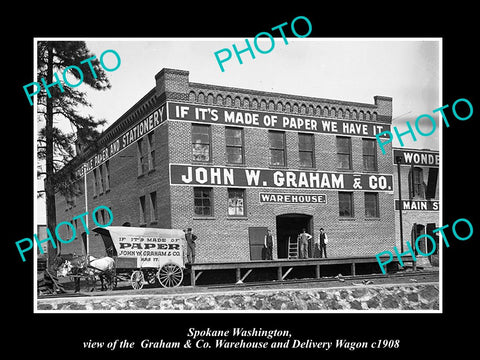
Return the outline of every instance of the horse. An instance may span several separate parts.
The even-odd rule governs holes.
[[[113,258],[107,256],[100,258],[96,258],[90,255],[88,259],[89,260],[89,264],[87,268],[87,272],[91,278],[94,282],[93,287],[91,290],[92,292],[95,288],[96,275],[98,276],[101,282],[101,290],[105,290],[104,279],[110,286],[115,280],[115,262]]]
[[[101,290],[105,290],[104,279],[110,286],[115,280],[115,262],[113,258],[109,257],[96,258],[90,255],[88,258],[88,267],[87,264],[87,260],[86,256],[82,255],[80,256],[75,256],[69,259],[67,257],[63,258],[58,258],[57,262],[61,264],[57,266],[57,276],[61,277],[65,277],[69,275],[74,275],[85,274],[88,280],[93,282],[92,288],[89,291],[95,291],[96,276],[100,279],[101,285]],[[80,279],[77,275],[75,278],[75,292],[80,291]]]
[[[57,270],[57,277],[64,277],[77,274],[79,269],[83,269],[85,266],[86,259],[84,255],[77,256],[75,254],[71,255],[60,255],[55,258],[55,266]]]

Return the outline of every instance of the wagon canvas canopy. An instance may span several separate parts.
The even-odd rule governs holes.
[[[119,262],[130,265],[127,267],[136,268],[149,267],[158,268],[167,263],[174,263],[183,267],[183,250],[185,238],[183,230],[135,227],[115,226],[101,228],[99,227],[92,230],[102,235],[101,236],[108,254],[117,258]]]

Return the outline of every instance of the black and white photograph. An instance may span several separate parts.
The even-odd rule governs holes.
[[[164,25],[151,32],[91,31],[86,35],[63,31],[35,31],[21,38],[23,76],[15,78],[15,106],[21,109],[22,122],[30,123],[21,156],[29,160],[8,165],[22,175],[12,189],[26,184],[20,213],[30,211],[31,221],[18,219],[10,225],[9,256],[18,272],[18,315],[50,334],[50,345],[88,354],[168,354],[249,352],[261,356],[282,351],[337,356],[370,354],[382,356],[429,352],[418,340],[438,341],[435,352],[439,350],[452,317],[464,318],[475,288],[473,265],[476,215],[470,208],[475,192],[469,185],[476,175],[466,162],[474,157],[473,140],[477,101],[465,75],[467,68],[457,66],[458,38],[443,30],[394,32],[378,30],[353,33],[329,29],[322,35],[323,17],[311,12],[287,11],[250,22],[237,20],[229,31],[225,17],[217,28],[196,31],[202,22],[184,23],[180,34]],[[64,325],[63,343],[54,338]]]
[[[36,44],[40,76],[50,60],[62,75],[64,89],[43,87],[37,97],[39,170],[46,177],[40,177],[37,210],[47,221],[37,220],[42,248],[37,248],[37,311],[183,311],[353,311],[440,310],[441,265],[438,248],[440,163],[438,116],[431,111],[440,107],[441,39],[277,39],[267,36],[253,40],[166,39],[38,40]],[[224,74],[211,54],[219,52],[237,54],[231,65],[224,61]],[[48,182],[46,147],[49,141],[54,142],[52,183]],[[85,110],[63,98],[70,96],[90,98],[91,92],[93,104]],[[49,101],[53,104],[53,128],[47,131]],[[49,206],[54,207],[56,224],[48,225]],[[126,109],[112,110],[120,98]],[[299,69],[278,76],[283,68]],[[267,56],[277,56],[273,68]],[[207,83],[207,79],[218,79],[221,84]],[[302,74],[309,74],[308,80],[298,81]],[[258,53],[272,47],[271,55]],[[70,294],[84,294],[72,301]],[[72,66],[62,59],[73,57]],[[300,55],[303,67],[295,66]],[[319,69],[318,58],[326,59]],[[131,93],[141,95],[130,101]],[[308,18],[298,18],[309,26]],[[108,288],[111,294],[97,292]]]

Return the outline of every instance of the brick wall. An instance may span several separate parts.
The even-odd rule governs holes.
[[[127,221],[133,226],[163,227],[184,229],[191,226],[199,238],[197,248],[197,261],[241,261],[250,259],[248,227],[269,227],[276,232],[276,220],[278,215],[297,213],[311,215],[313,235],[318,236],[318,228],[325,227],[330,239],[328,250],[329,256],[372,255],[394,245],[394,224],[393,193],[379,192],[380,217],[376,219],[365,219],[364,191],[354,191],[354,217],[350,219],[339,218],[338,190],[311,190],[275,189],[275,193],[323,193],[327,195],[327,204],[262,204],[259,200],[259,193],[273,190],[253,188],[246,188],[246,217],[232,218],[227,215],[228,191],[226,187],[213,187],[214,217],[202,218],[194,215],[193,186],[169,186],[169,163],[192,164],[191,123],[180,121],[169,121],[154,130],[155,158],[155,170],[139,177],[137,173],[137,147],[136,142],[110,159],[110,191],[93,197],[93,173],[87,175],[89,212],[99,205],[109,206],[114,214],[113,225],[121,225]],[[260,109],[279,112],[365,121],[391,122],[391,98],[375,97],[375,104],[366,104],[256,91],[193,83],[189,83],[187,71],[164,69],[156,75],[155,98],[149,99],[145,108],[141,100],[128,112],[134,115],[122,117],[122,126],[138,121],[154,107],[167,100],[184,101],[242,108]],[[269,168],[268,151],[268,133],[267,129],[244,128],[245,167]],[[334,135],[315,134],[315,171],[337,171],[336,139]],[[226,166],[225,136],[225,126],[212,125],[212,165]],[[297,132],[286,131],[287,169],[300,169]],[[70,220],[75,216],[84,212],[84,199],[82,194],[76,198],[77,206],[65,211],[65,199],[57,195],[57,222]],[[362,143],[361,137],[352,136],[352,171],[356,173],[363,172]],[[391,154],[382,155],[377,148],[378,174],[392,174],[392,161]],[[157,191],[158,220],[153,223],[149,218],[149,193]],[[147,223],[140,224],[139,199],[144,194],[146,198]],[[91,247],[98,255],[104,250],[98,235],[91,237]],[[65,252],[82,252],[78,240],[64,246]],[[90,219],[90,229],[95,226]],[[107,133],[119,130],[112,128]]]
[[[137,142],[133,143],[122,151],[109,159],[110,189],[101,191],[97,190],[94,196],[93,171],[87,174],[88,209],[89,215],[88,224],[90,243],[90,253],[95,256],[104,256],[104,246],[100,236],[91,230],[96,227],[90,215],[95,208],[101,205],[109,207],[113,214],[112,226],[119,226],[127,222],[134,226],[142,226],[164,228],[171,228],[168,165],[169,161],[168,152],[168,128],[166,123],[156,128],[153,132],[153,142],[155,146],[155,158],[154,169],[139,176],[138,171],[138,157]],[[84,182],[83,178],[78,181],[81,193],[75,199],[75,206],[67,206],[65,198],[58,193],[56,197],[57,211],[57,224],[64,220],[72,222],[72,218],[85,212]],[[68,244],[62,244],[62,253],[83,253],[81,241],[81,234],[84,230],[82,224],[77,219],[77,238]],[[157,192],[157,220],[151,218],[151,206],[149,197],[152,192]],[[145,196],[145,222],[140,222],[140,196]],[[68,233],[68,227],[64,226],[59,228],[61,237],[67,239],[72,235]],[[101,215],[97,215],[98,222],[102,224]],[[105,177],[105,163],[102,168],[104,179]],[[97,167],[97,176],[99,176]]]
[[[329,256],[373,255],[394,244],[394,224],[393,193],[379,193],[380,219],[365,218],[364,195],[362,191],[354,191],[354,202],[355,216],[351,219],[339,218],[338,190],[310,190],[274,189],[275,193],[323,193],[327,195],[327,204],[266,204],[259,201],[259,192],[272,192],[272,189],[246,188],[246,217],[238,219],[227,216],[227,206],[228,192],[226,187],[213,187],[214,215],[208,219],[194,216],[193,188],[189,186],[171,186],[172,206],[172,226],[178,228],[192,227],[194,232],[200,238],[197,242],[197,261],[250,261],[248,227],[267,227],[276,232],[276,220],[278,215],[298,213],[312,216],[312,233],[317,237],[319,227],[326,227],[330,240],[328,251]],[[376,96],[374,105],[340,102],[306,98],[239,89],[209,86],[191,83],[187,102],[266,110],[277,110],[301,114],[323,114],[327,117],[347,118],[345,110],[349,108],[350,117],[363,120],[370,120],[391,122],[391,98]],[[244,167],[269,168],[268,130],[246,127],[244,131],[244,146],[245,162]],[[191,143],[191,123],[173,120],[169,125],[171,163],[192,164]],[[337,171],[336,139],[334,135],[315,134],[315,171]],[[225,127],[220,125],[211,125],[212,159],[209,165],[226,166]],[[287,169],[301,169],[298,150],[298,132],[287,131],[285,135],[287,152]],[[362,137],[352,137],[352,172],[363,172]],[[391,154],[383,155],[377,149],[378,173],[391,175],[393,170]],[[277,250],[274,246],[274,258]]]

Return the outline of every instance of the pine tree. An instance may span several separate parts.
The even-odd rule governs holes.
[[[73,170],[57,172],[75,156],[75,136],[84,143],[94,143],[100,134],[96,128],[104,124],[106,120],[96,120],[91,116],[83,116],[78,111],[80,107],[90,107],[91,105],[86,98],[86,93],[81,91],[76,87],[72,87],[63,84],[63,93],[58,85],[49,87],[50,97],[43,86],[37,96],[39,128],[38,141],[38,159],[45,162],[45,171],[40,171],[38,175],[45,175],[45,192],[47,228],[50,229],[59,250],[59,244],[55,237],[56,219],[55,192],[59,191],[67,196],[77,193],[79,189],[74,186],[74,180]],[[38,82],[44,77],[46,84],[51,84],[55,81],[54,72],[62,82],[62,75],[67,67],[74,65],[83,70],[81,75],[75,68],[71,68],[66,72],[68,76],[73,76],[79,83],[83,74],[83,83],[96,90],[105,90],[111,87],[110,83],[105,72],[101,66],[98,58],[92,59],[91,64],[95,73],[91,71],[88,63],[81,64],[82,61],[93,56],[83,41],[38,41]],[[48,266],[52,272],[57,253],[49,240],[48,245]],[[71,133],[67,133],[60,128],[60,124],[68,121],[75,130]],[[70,79],[70,83],[76,83]]]

